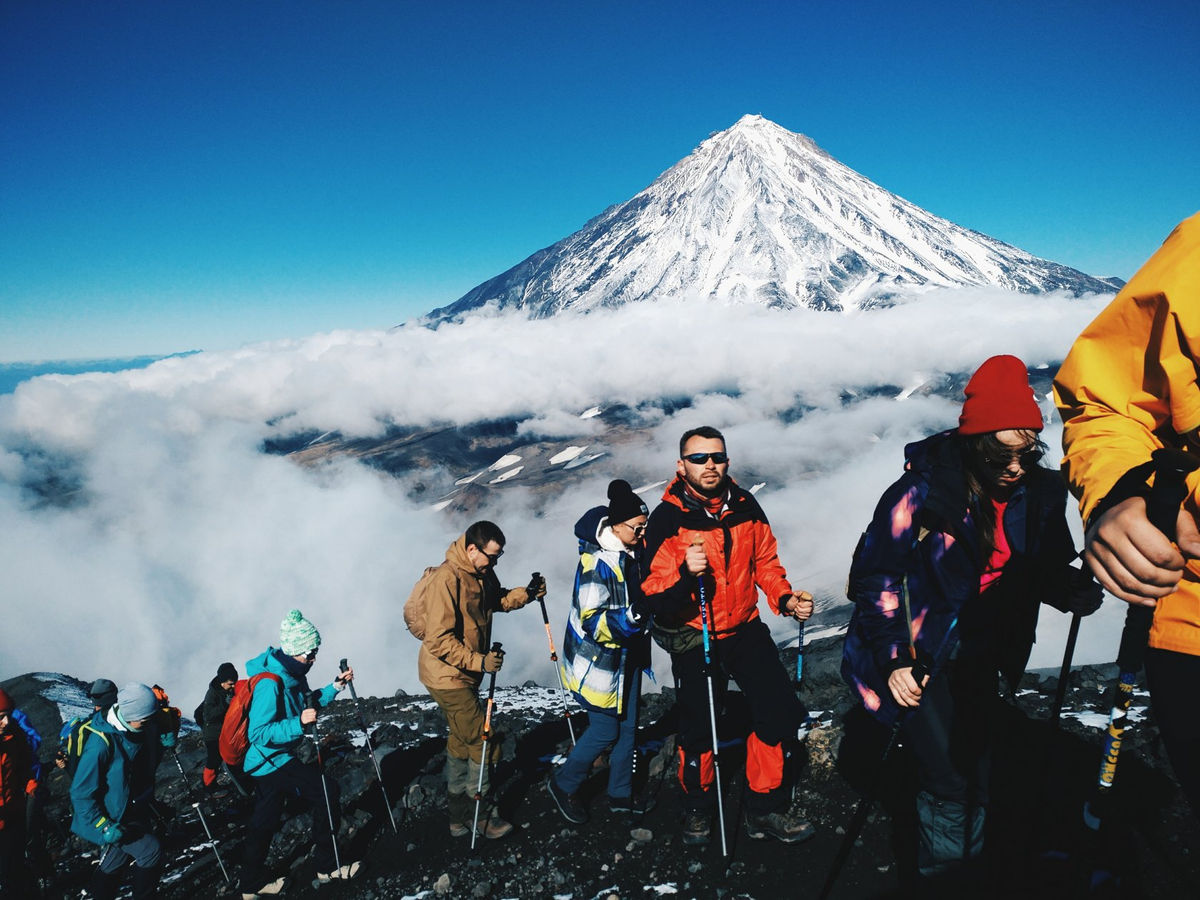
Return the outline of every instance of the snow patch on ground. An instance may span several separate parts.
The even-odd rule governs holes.
[[[578,458],[568,463],[564,467],[564,469],[573,469],[591,462],[606,454],[601,452]]]
[[[457,480],[454,484],[459,486],[468,484],[472,482],[482,474],[484,473],[481,471],[469,476],[466,476]]]
[[[518,475],[523,470],[524,466],[517,466],[504,472],[497,477],[491,480],[488,484],[495,484],[504,482]]]
[[[750,487],[748,492],[755,496],[762,488],[766,486],[766,482],[759,482]]]
[[[570,446],[553,456],[549,460],[549,464],[554,465],[571,461],[580,455],[587,448],[587,444],[583,446]]]
[[[579,416],[580,419],[586,419],[593,418],[601,414],[602,410],[599,406],[594,406],[582,412]]]
[[[520,461],[522,457],[516,454],[505,454],[494,462],[488,467],[488,471],[497,471],[508,467]]]
[[[47,686],[40,692],[43,697],[57,705],[61,719],[65,723],[75,716],[90,715],[94,710],[94,704],[84,689],[73,683],[62,674],[41,672],[32,675]]]

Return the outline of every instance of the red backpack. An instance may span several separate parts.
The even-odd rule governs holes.
[[[223,722],[219,740],[219,752],[224,762],[231,767],[241,767],[249,747],[248,730],[248,718],[253,691],[256,684],[263,678],[269,678],[282,685],[282,679],[276,674],[269,672],[261,672],[248,679],[242,679],[237,682]]]

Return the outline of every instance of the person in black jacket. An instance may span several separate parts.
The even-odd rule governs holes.
[[[883,495],[853,557],[847,591],[855,606],[845,641],[842,674],[868,712],[885,725],[902,718],[902,738],[917,762],[918,869],[922,876],[951,886],[971,870],[965,864],[982,853],[995,702],[1002,673],[1012,688],[1023,674],[1034,637],[1041,602],[1085,616],[1098,608],[1103,594],[1089,575],[1070,565],[1076,555],[1066,519],[1066,485],[1060,474],[1037,465],[1045,450],[1038,436],[1044,424],[1023,363],[1011,355],[988,359],[969,380],[959,426],[905,447],[905,472]]]
[[[202,736],[206,749],[206,760],[202,776],[204,789],[211,792],[217,789],[216,779],[222,762],[219,750],[219,739],[226,712],[230,703],[238,677],[237,669],[231,662],[224,662],[219,667],[215,676],[210,682],[201,708],[202,716]]]

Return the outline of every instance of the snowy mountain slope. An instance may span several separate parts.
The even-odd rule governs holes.
[[[675,296],[715,298],[727,302],[837,310],[877,306],[902,286],[996,285],[1032,294],[1062,288],[1076,293],[1113,291],[1114,283],[1034,256],[1002,242],[944,220],[891,193],[835,160],[808,138],[750,114],[725,131],[715,134],[629,201],[609,208],[574,234],[542,250],[431,315],[436,321],[487,305],[524,308],[536,317]]]

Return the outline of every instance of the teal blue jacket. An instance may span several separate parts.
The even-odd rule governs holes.
[[[153,797],[156,770],[162,752],[157,728],[150,722],[139,732],[122,730],[109,721],[116,713],[112,711],[107,719],[97,713],[88,725],[94,731],[86,740],[71,784],[70,793],[73,809],[72,832],[93,843],[103,844],[102,830],[111,820],[129,826],[127,814],[132,801]]]
[[[299,716],[305,707],[305,699],[310,690],[306,678],[297,678],[290,673],[275,654],[275,648],[269,647],[263,653],[247,662],[245,671],[248,679],[261,672],[269,672],[279,677],[282,683],[266,678],[260,679],[254,687],[247,724],[247,733],[249,744],[244,762],[244,770],[248,775],[261,776],[280,769],[292,759],[304,735]],[[332,682],[319,691],[319,705],[325,706],[332,702],[339,692]]]

